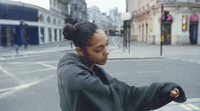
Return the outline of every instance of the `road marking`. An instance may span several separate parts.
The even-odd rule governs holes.
[[[178,105],[180,106],[186,110],[193,110],[191,108],[183,104],[180,104],[182,105]]]
[[[43,69],[37,70],[29,71],[18,73],[15,74],[17,75],[23,75],[37,72],[47,71],[52,70],[56,70],[52,68],[45,68],[47,69]],[[6,77],[6,75],[1,75],[0,77]]]
[[[14,80],[20,84],[24,84],[24,82],[18,78],[15,74],[9,72],[2,68],[0,64],[0,70],[4,72],[6,75],[10,77]]]
[[[196,102],[200,102],[200,98],[190,98],[189,100],[188,98],[186,102],[183,103],[191,103]],[[178,103],[173,101],[168,104],[174,105],[176,104],[180,104],[182,103]]]
[[[136,72],[127,72],[115,73],[109,74],[112,75],[127,75],[137,73],[137,74],[146,73],[158,73],[163,72],[158,70],[156,71],[150,71]]]
[[[9,91],[14,89],[14,87],[12,87],[10,88],[0,89],[0,94],[2,92]]]
[[[150,59],[152,58],[148,59],[140,59],[128,58],[120,59],[122,58],[117,59],[117,58],[112,60],[112,59],[111,57],[109,61],[109,57],[108,59],[108,62],[124,62],[137,61],[145,61],[143,62],[148,61],[164,61],[169,60],[167,61],[172,60],[174,59],[165,58],[155,59]]]
[[[0,63],[1,64],[39,64],[36,62],[7,62],[5,63]]]
[[[192,104],[187,104],[187,105],[196,110],[200,110],[200,108],[199,108],[196,106]]]
[[[0,60],[5,60],[5,58],[0,57]]]
[[[41,61],[44,63],[58,63],[58,61]]]
[[[40,72],[52,70],[56,70],[52,68],[47,68],[45,69],[41,69],[37,70],[29,71],[18,73],[15,75],[23,75],[29,73],[27,74],[31,73]]]
[[[21,55],[21,56],[17,57],[16,56],[11,56],[11,57],[7,58],[4,59],[4,60],[2,60],[3,62],[4,60],[13,60],[14,59],[28,58],[28,57],[37,57],[37,56],[43,56],[43,55],[47,55],[47,53],[38,53],[36,56],[34,53],[33,55],[28,55],[29,54]],[[27,56],[28,55],[28,56]],[[0,61],[1,61],[1,60]]]
[[[1,64],[38,64],[38,62],[7,62],[5,63],[0,63]],[[42,61],[42,63],[58,63],[58,61]]]
[[[191,59],[193,60],[189,59],[181,59],[182,61],[186,61],[187,62],[200,64],[199,60],[200,62],[200,59]]]
[[[23,89],[28,88],[32,86],[43,82],[52,78],[56,76],[54,73],[53,75],[52,75],[48,77],[43,79],[36,82],[26,83],[28,84],[23,84],[19,86],[11,88],[10,87],[11,91],[6,92],[0,95],[0,99],[12,94]],[[6,89],[0,89],[3,91],[10,89],[8,88]]]
[[[114,44],[119,48],[118,44],[115,42],[115,38],[113,38],[111,39]]]
[[[36,82],[26,83],[28,84],[23,84],[19,86],[12,88],[0,89],[3,91],[8,91],[6,90],[11,89],[11,91],[6,92],[0,95],[0,99],[14,93],[23,89],[33,86],[33,85],[41,83],[54,77],[56,77],[56,75],[54,74],[52,75],[47,77]],[[56,67],[46,64],[39,62],[39,64],[41,64],[55,69]]]
[[[47,67],[49,67],[53,69],[58,69],[55,67],[41,62],[37,62],[37,63]]]

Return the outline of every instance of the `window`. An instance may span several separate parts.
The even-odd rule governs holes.
[[[54,17],[54,24],[56,24],[56,19]]]
[[[51,29],[48,29],[49,41],[50,43],[52,40]]]
[[[144,0],[144,6],[146,4],[146,0]]]
[[[61,37],[62,33],[61,28],[59,31],[60,41],[62,41],[62,35]]]
[[[182,2],[187,2],[189,0],[182,0]]]
[[[44,35],[44,28],[41,28],[40,33],[41,31],[41,42],[44,43],[45,42]]]
[[[47,20],[48,23],[51,23],[50,17],[48,17]]]
[[[81,19],[81,15],[82,15],[80,11],[79,13],[79,19]]]
[[[71,6],[72,5],[68,4],[68,14],[72,13],[71,12]]]
[[[57,41],[57,29],[55,29],[54,32],[54,40]]]
[[[58,24],[60,25],[61,24],[59,19]]]
[[[44,20],[44,16],[41,14],[39,18],[39,21],[43,22]]]
[[[75,11],[77,11],[77,4],[75,4]]]

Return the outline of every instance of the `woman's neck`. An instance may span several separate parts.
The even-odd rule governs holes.
[[[88,68],[93,69],[94,63],[92,63],[88,60],[89,59],[84,56],[79,56],[84,65],[86,65]]]

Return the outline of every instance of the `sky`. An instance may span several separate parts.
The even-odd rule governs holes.
[[[111,8],[118,7],[118,12],[120,12],[125,13],[126,9],[126,0],[86,0],[87,6],[87,8],[94,6],[94,5],[100,8],[100,10],[102,13],[106,12],[108,16],[109,12],[109,11]],[[20,1],[26,3],[33,4],[44,8],[49,10],[49,0],[10,0],[13,1]]]
[[[92,7],[94,5],[100,8],[100,10],[102,13],[107,12],[107,16],[109,14],[109,10],[112,8],[118,7],[118,12],[120,12],[125,13],[126,9],[126,0],[86,0],[87,6],[87,8]]]

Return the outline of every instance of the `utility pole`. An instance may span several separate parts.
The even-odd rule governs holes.
[[[162,36],[163,26],[162,28],[163,24],[162,22],[163,10],[163,2],[161,5],[161,30],[160,43],[160,56],[162,56],[162,43],[164,38]]]

